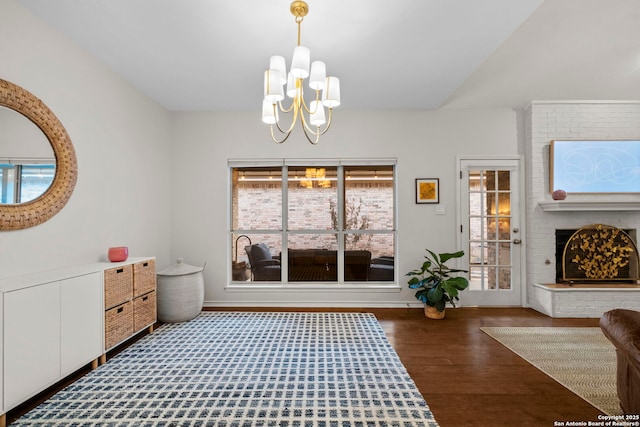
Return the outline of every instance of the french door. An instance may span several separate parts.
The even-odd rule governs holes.
[[[521,183],[520,178],[520,157],[496,159],[459,159],[460,231],[460,246],[464,251],[463,268],[468,270],[469,287],[461,296],[462,303],[466,306],[521,306],[524,283],[522,275],[523,251],[522,241],[523,237],[520,204]]]

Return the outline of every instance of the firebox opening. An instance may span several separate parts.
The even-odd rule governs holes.
[[[557,229],[555,233],[556,241],[556,283],[573,284],[585,283],[592,284],[638,284],[638,253],[636,247],[636,229],[618,229],[614,227],[601,224],[594,224],[578,229]],[[613,252],[608,248],[614,248]],[[623,257],[617,256],[622,253]],[[572,247],[567,247],[568,243]]]

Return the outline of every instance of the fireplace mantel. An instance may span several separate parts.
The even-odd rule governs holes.
[[[640,211],[640,201],[580,201],[555,200],[549,201],[538,202],[543,211],[553,212],[568,211],[566,212],[575,211]]]

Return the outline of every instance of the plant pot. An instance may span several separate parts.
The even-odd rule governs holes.
[[[425,305],[424,308],[424,312],[426,317],[432,319],[438,319],[436,320],[443,319],[445,316],[445,310],[441,311],[438,311],[435,307],[427,305]]]
[[[232,264],[232,280],[237,281],[244,281],[248,280],[247,273],[247,265],[245,261],[237,262],[233,261]]]

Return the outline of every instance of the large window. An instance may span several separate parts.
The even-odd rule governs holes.
[[[237,282],[276,282],[297,283],[320,282],[340,283],[351,282],[366,283],[395,281],[395,162],[387,161],[376,165],[339,162],[316,164],[302,164],[244,165],[240,162],[230,162],[231,182],[231,221],[232,281]]]

